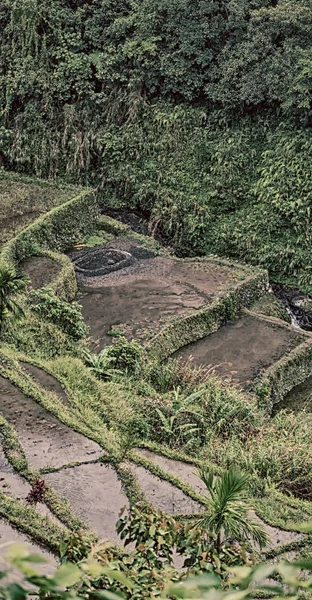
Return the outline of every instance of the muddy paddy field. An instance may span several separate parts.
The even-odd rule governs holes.
[[[95,393],[96,383],[82,401],[82,385],[79,380],[87,377],[85,365],[81,362],[81,374],[67,379],[66,368],[47,360],[40,363],[17,353],[14,357],[19,363],[19,377],[15,381],[4,367],[0,372],[0,415],[12,429],[21,446],[12,455],[27,463],[29,471],[42,477],[49,491],[49,501],[38,504],[34,509],[43,527],[52,528],[60,538],[71,529],[73,523],[83,531],[122,544],[114,527],[121,509],[130,507],[133,496],[132,484],[144,499],[155,507],[173,515],[193,518],[205,509],[205,487],[198,474],[197,461],[166,455],[160,446],[156,448],[138,447],[122,458],[112,460],[105,442],[105,436],[111,434],[111,415],[105,415],[114,394],[114,388],[102,386]],[[81,306],[82,316],[89,329],[87,343],[88,351],[96,353],[112,343],[112,333],[124,334],[128,340],[134,339],[147,349],[156,337],[170,331],[182,320],[201,318],[217,303],[227,298],[256,275],[246,266],[212,257],[204,259],[179,259],[162,247],[159,252],[127,230],[126,234],[109,236],[108,242],[88,247],[88,238],[69,253],[78,283],[77,300]],[[231,380],[237,386],[250,387],[261,373],[291,353],[310,339],[309,335],[280,320],[253,313],[249,297],[235,319],[224,318],[224,322],[209,335],[197,335],[197,341],[180,347],[173,356],[187,362],[191,355],[194,365],[212,366],[218,375]],[[4,433],[0,450],[0,495],[13,499],[28,511],[27,497],[31,488],[29,473],[13,467]],[[61,266],[48,256],[31,256],[22,261],[19,266],[30,277],[29,289],[39,289],[50,286],[60,274]],[[27,528],[16,519],[7,520],[3,517],[0,521],[0,537],[24,542],[31,539],[35,549],[48,556],[52,556],[39,539],[30,538]],[[269,547],[277,549],[302,542],[303,536],[295,530],[294,523],[284,529],[260,520],[270,537]],[[60,499],[61,510],[51,497]],[[104,401],[106,388],[110,399]]]
[[[210,304],[214,298],[225,290],[229,289],[246,276],[242,268],[227,265],[213,261],[181,260],[171,257],[158,256],[126,239],[118,239],[107,244],[107,248],[127,252],[132,258],[130,264],[121,269],[112,267],[110,272],[104,275],[96,273],[96,264],[101,270],[102,260],[101,253],[97,262],[95,256],[91,255],[90,266],[93,275],[89,276],[86,268],[83,273],[77,271],[79,291],[78,300],[82,307],[82,314],[88,326],[95,345],[99,348],[111,343],[110,330],[119,330],[130,339],[134,337],[144,342],[169,321],[183,315],[189,314]],[[85,265],[88,264],[88,250],[85,254]]]

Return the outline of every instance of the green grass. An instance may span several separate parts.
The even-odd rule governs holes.
[[[0,247],[32,222],[40,215],[61,204],[77,194],[80,188],[56,182],[47,182],[43,180],[32,179],[12,173],[8,173],[1,171],[0,176]]]
[[[36,512],[35,508],[30,505],[25,504],[0,492],[0,515],[6,519],[10,524],[14,526],[22,532],[29,535],[34,540],[48,547],[55,553],[59,554],[59,545],[65,534],[68,530],[59,526],[58,524]]]

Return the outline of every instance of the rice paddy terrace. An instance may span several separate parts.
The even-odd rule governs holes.
[[[93,193],[75,188],[64,188],[7,175],[1,183],[1,259],[18,265],[30,277],[25,302],[27,322],[16,325],[3,337],[0,347],[0,540],[28,541],[34,548],[56,560],[60,541],[71,530],[121,543],[114,528],[121,509],[138,500],[145,500],[158,508],[179,518],[193,518],[204,510],[204,486],[195,471],[205,458],[148,440],[125,452],[118,437],[118,411],[127,412],[136,392],[119,382],[98,380],[82,360],[86,347],[96,353],[110,345],[116,332],[138,341],[150,361],[166,361],[172,356],[180,358],[181,364],[193,356],[193,364],[207,366],[230,385],[255,399],[257,394],[268,415],[304,388],[303,401],[307,396],[312,374],[312,336],[261,309],[261,300],[270,296],[266,271],[214,257],[181,260],[151,238],[104,214],[100,215]],[[311,540],[297,532],[296,524],[312,515],[312,502],[284,493],[275,486],[261,494],[253,493],[252,502],[270,537],[269,554],[286,554],[310,548]],[[63,302],[78,301],[88,332],[85,342],[68,341],[65,335],[51,319],[40,329],[38,318],[29,308],[28,299],[34,292],[47,289]],[[43,502],[31,506],[26,500],[34,477],[43,478],[47,489]],[[136,395],[136,402],[144,408],[144,390]],[[149,397],[145,410],[152,410],[153,400]]]

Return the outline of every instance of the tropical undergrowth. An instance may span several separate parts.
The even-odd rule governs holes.
[[[0,159],[5,168],[48,178],[63,177],[67,180],[96,186],[105,205],[114,199],[142,210],[149,216],[153,230],[160,228],[171,238],[176,249],[183,254],[203,254],[210,252],[237,257],[269,268],[272,277],[311,292],[311,201],[309,183],[311,176],[311,49],[312,45],[310,0],[244,0],[201,3],[197,0],[124,2],[29,0],[25,2],[4,0],[0,18],[2,37],[0,49],[1,95]]]
[[[251,491],[256,495],[265,494],[267,487],[272,485],[286,493],[291,493],[300,498],[311,500],[312,496],[309,473],[312,466],[312,455],[309,442],[309,425],[304,412],[296,414],[282,410],[270,419],[258,408],[256,396],[242,391],[235,386],[221,380],[208,369],[196,369],[190,364],[183,365],[171,359],[166,365],[148,363],[142,366],[137,375],[129,374],[123,376],[119,373],[111,375],[113,380],[102,385],[122,387],[122,395],[106,394],[102,414],[109,426],[123,439],[126,432],[130,440],[128,450],[136,445],[154,443],[161,449],[165,446],[174,453],[182,452],[190,457],[212,463],[221,468],[234,467],[251,475]]]
[[[67,391],[70,405],[66,408],[51,398],[47,399],[37,392],[36,398],[72,427],[96,439],[113,461],[121,460],[137,446],[152,446],[162,453],[166,448],[173,457],[181,455],[212,464],[218,469],[233,467],[250,474],[250,493],[261,497],[271,487],[302,499],[312,500],[312,491],[310,474],[312,465],[309,425],[304,413],[279,412],[269,420],[258,407],[256,395],[242,391],[233,383],[219,379],[210,368],[195,368],[191,362],[185,364],[171,359],[165,364],[149,361],[136,342],[128,342],[122,335],[112,339],[114,343],[99,355],[92,355],[86,350],[85,341],[72,338],[54,324],[42,320],[41,316],[31,312],[19,323],[9,322],[2,336],[5,353],[13,362],[7,368],[10,377],[28,393],[29,384],[16,377],[16,360],[29,361],[44,368],[58,379]]]
[[[310,428],[304,412],[296,414],[282,410],[270,419],[258,408],[257,397],[238,388],[219,378],[209,369],[197,369],[190,363],[184,364],[170,359],[166,365],[147,361],[137,345],[122,338],[118,339],[106,352],[104,366],[92,366],[90,354],[86,354],[83,345],[76,345],[76,357],[69,354],[35,359],[35,363],[42,366],[62,382],[69,395],[69,399],[76,421],[81,419],[90,431],[97,432],[97,439],[112,456],[122,458],[135,447],[150,444],[161,452],[167,447],[172,456],[182,454],[194,460],[206,461],[220,469],[234,467],[252,476],[250,480],[250,492],[261,497],[271,487],[307,500],[312,500],[311,480],[309,475],[312,465],[312,453],[310,445]],[[108,434],[101,434],[101,421],[105,427]],[[122,361],[116,365],[116,361],[121,355]]]

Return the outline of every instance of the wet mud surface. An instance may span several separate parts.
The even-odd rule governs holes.
[[[269,538],[267,549],[275,549],[290,543],[298,541],[304,536],[294,531],[288,531],[273,527],[263,521],[251,510],[250,516],[258,522],[263,527],[267,534]]]
[[[131,266],[97,277],[85,278],[79,281],[80,293],[78,297],[84,319],[90,330],[90,334],[100,348],[107,343],[111,343],[111,339],[106,333],[111,329],[121,329],[130,340],[134,336],[141,340],[146,339],[169,319],[198,309],[210,303],[214,295],[226,284],[236,278],[235,269],[214,263],[190,261],[184,262],[170,258],[158,257],[149,257],[148,251],[137,246],[137,253],[145,253],[145,258],[137,259]],[[115,247],[135,254],[133,243],[128,240],[119,240],[108,244],[108,248]]]
[[[0,491],[16,499],[24,500],[28,494],[30,490],[30,486],[28,482],[23,478],[14,472],[13,468],[7,460],[4,453],[2,446],[0,444]]]
[[[185,347],[174,354],[175,359],[180,357],[185,360],[192,356],[195,365],[213,365],[217,373],[227,377],[232,370],[232,380],[247,385],[263,370],[267,368],[305,340],[303,336],[295,330],[256,318],[250,315],[244,314],[236,322],[229,322],[215,333]]]
[[[0,412],[16,430],[31,466],[36,469],[48,466],[60,466],[72,462],[94,460],[102,454],[102,450],[96,443],[71,429],[62,423],[33,400],[25,395],[5,378],[0,377]]]
[[[21,362],[22,367],[35,381],[35,382],[48,391],[57,394],[64,402],[64,404],[68,404],[67,395],[60,382],[54,377],[48,373],[44,370],[34,365],[25,362]]]
[[[0,492],[4,493],[12,498],[25,502],[31,488],[29,483],[15,472],[10,464],[6,459],[2,446],[0,444]],[[36,511],[43,516],[48,518],[56,523],[58,526],[62,527],[63,525],[60,520],[56,517],[44,503],[37,503],[34,507]]]
[[[41,563],[41,564],[36,563],[33,567],[43,575],[49,575],[53,573],[58,564],[56,558],[48,551],[35,543],[25,534],[14,528],[7,522],[0,518],[0,556],[1,567],[5,565],[5,556],[11,543],[20,544],[25,545],[30,552],[41,555],[48,562],[45,564]],[[21,575],[17,569],[14,573],[10,573],[10,581],[16,581],[21,580]],[[9,543],[2,548],[1,545]]]
[[[170,514],[180,514],[197,513],[201,511],[203,507],[197,502],[191,499],[178,488],[173,485],[169,482],[156,477],[143,467],[131,464],[131,469],[135,474],[143,491],[146,495],[148,499],[154,507]]]
[[[205,495],[206,491],[206,487],[197,474],[197,467],[194,465],[185,463],[162,456],[158,455],[151,451],[146,449],[137,449],[136,451],[142,456],[150,460],[166,471],[178,477],[183,481],[188,484],[196,491]]]
[[[61,266],[52,259],[48,257],[38,256],[34,256],[24,260],[19,263],[19,268],[29,277],[30,281],[27,289],[39,289],[48,285],[53,282],[61,270]]]
[[[65,469],[45,476],[46,481],[50,484],[62,495],[68,499],[75,513],[89,528],[97,533],[100,538],[108,538],[116,541],[120,541],[115,529],[115,525],[119,517],[120,510],[124,507],[128,507],[129,503],[126,495],[122,488],[122,485],[112,467],[104,464],[96,463],[97,464],[80,465],[76,467]]]

